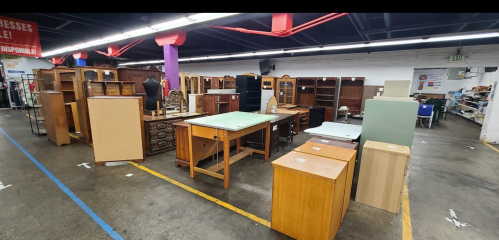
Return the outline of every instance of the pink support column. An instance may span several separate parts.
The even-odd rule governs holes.
[[[170,90],[171,90],[175,89],[180,90],[179,81],[179,76],[178,55],[178,47],[174,45],[169,44],[165,44],[164,46],[163,44],[164,56],[164,64],[165,78],[170,80],[169,81],[169,86]]]
[[[155,39],[158,45],[163,47],[164,52],[165,70],[165,78],[169,80],[169,86],[170,90],[175,89],[180,90],[179,81],[178,53],[178,46],[182,45],[185,41],[186,37],[186,32],[182,30],[179,30],[171,32],[163,33],[156,35]]]

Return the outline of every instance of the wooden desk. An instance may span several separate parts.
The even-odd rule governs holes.
[[[290,139],[292,143],[293,136],[291,132],[292,130],[291,128],[294,117],[289,114],[278,113],[274,115],[279,117],[270,121],[271,132],[270,143],[270,149],[269,156],[271,156],[271,153],[274,148],[277,148],[277,153],[279,150],[279,137],[286,137],[286,144]],[[264,146],[265,142],[263,138],[264,134],[262,129],[262,131],[257,131],[249,134],[243,137],[243,143],[246,147],[246,145],[259,145]],[[265,114],[265,110],[253,112],[256,113]]]
[[[347,162],[347,174],[345,186],[342,215],[342,220],[349,205],[352,185],[353,176],[355,167],[355,163],[357,151],[349,149],[317,143],[311,142],[306,142],[306,143],[297,148],[294,149],[294,151],[318,156],[340,161]]]
[[[296,152],[293,151],[272,162],[274,169],[272,194],[271,227],[276,230],[296,239],[334,239],[341,222],[346,176],[346,162],[333,160],[319,156]]]
[[[146,152],[147,156],[151,156],[167,152],[173,150],[175,150],[176,146],[175,135],[175,130],[172,124],[179,122],[189,119],[196,118],[209,115],[206,112],[204,113],[189,113],[193,115],[185,116],[174,114],[155,116],[144,116],[144,124]]]
[[[286,104],[280,104],[282,105],[278,105],[277,108],[287,109],[296,108],[297,106],[298,105]]]
[[[224,188],[229,189],[229,166],[252,153],[264,154],[266,162],[269,158],[270,136],[270,120],[277,118],[277,116],[244,112],[229,112],[231,113],[220,114],[207,117],[187,120],[184,122],[188,123],[188,137],[189,147],[190,169],[191,177],[194,178],[196,172],[198,172],[224,180]],[[205,144],[216,145],[223,141],[224,160],[217,164],[206,169],[196,167],[197,163],[194,157],[194,137],[203,138],[213,140]],[[265,134],[266,143],[264,151],[241,147],[241,137],[247,134],[266,128],[266,136]],[[237,154],[229,158],[230,148],[230,140],[237,139]],[[216,173],[223,169],[225,174]]]
[[[300,129],[299,128],[300,113],[303,113],[300,111],[277,108],[276,111],[277,113],[281,113],[293,115],[295,124],[294,123],[293,130],[297,136],[298,134]]]

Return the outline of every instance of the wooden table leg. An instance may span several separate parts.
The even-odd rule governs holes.
[[[193,156],[192,136],[192,127],[189,123],[188,128],[188,140],[189,156],[190,168],[190,172],[191,178],[194,178],[195,176],[196,175],[194,170],[195,166]]]
[[[270,121],[267,122],[266,132],[266,136],[265,134],[266,139],[265,144],[265,160],[266,162],[269,161],[270,142],[270,135],[271,131],[270,126]]]
[[[241,140],[240,136],[238,139],[237,137],[237,142],[236,147],[237,145],[237,153],[240,153]]]
[[[229,187],[229,172],[230,164],[229,166],[230,145],[230,141],[228,138],[228,132],[224,130],[223,132],[224,136],[223,146],[224,156],[224,167],[223,172],[224,170],[224,189],[228,189]]]

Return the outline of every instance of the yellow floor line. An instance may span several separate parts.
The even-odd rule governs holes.
[[[488,143],[484,141],[483,142],[483,143],[492,149],[497,152],[499,152],[499,150],[493,146]]]
[[[410,207],[408,194],[408,190],[407,183],[404,187],[403,191],[402,200],[402,230],[403,234],[402,236],[403,240],[412,240],[412,229],[410,213]]]
[[[236,207],[232,205],[215,198],[197,190],[190,187],[156,172],[143,166],[141,166],[134,162],[128,162],[128,163],[140,169],[153,175],[169,182],[179,187],[192,193],[202,197],[224,207],[242,215],[265,226],[270,227],[270,222],[254,215]]]
[[[247,212],[232,205],[211,196],[197,190],[179,182],[172,179],[163,175],[143,166],[141,166],[134,162],[126,161],[130,164],[150,174],[169,182],[181,188],[215,203],[235,212],[249,218],[250,219],[270,228],[270,222],[257,216]],[[69,135],[74,138],[79,139],[78,137],[70,133]]]

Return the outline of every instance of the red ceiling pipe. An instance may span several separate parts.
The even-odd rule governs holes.
[[[247,33],[251,33],[264,35],[271,36],[282,37],[286,37],[292,35],[296,33],[312,27],[323,23],[331,20],[348,14],[349,13],[336,14],[338,13],[332,13],[311,21],[296,27],[277,33],[260,31],[250,30],[242,28],[236,28],[220,26],[210,25],[206,25],[209,27],[230,30],[237,31]],[[279,15],[275,15],[273,16],[277,16]]]

